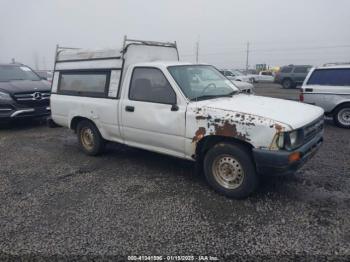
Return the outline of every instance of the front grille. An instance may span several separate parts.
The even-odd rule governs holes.
[[[44,106],[49,105],[50,93],[51,92],[30,92],[26,93],[19,93],[14,95],[14,97],[17,103],[23,105],[34,107],[40,106]]]
[[[305,141],[308,141],[315,137],[318,133],[322,131],[324,127],[324,121],[323,117],[321,117],[309,125],[308,124],[305,128],[304,126],[304,137]]]

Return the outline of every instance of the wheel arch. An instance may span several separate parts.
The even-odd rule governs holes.
[[[235,137],[231,137],[216,135],[209,135],[204,137],[199,141],[198,142],[196,147],[195,154],[197,159],[202,159],[206,152],[216,144],[223,142],[234,144],[238,144],[243,146],[248,149],[251,154],[253,146],[253,145],[248,142],[245,141]]]
[[[88,121],[90,122],[98,129],[97,125],[90,119],[86,117],[79,116],[75,116],[75,118],[74,116],[70,122],[70,129],[74,130],[74,132],[76,132],[78,124],[80,123],[78,122],[84,121]]]
[[[281,83],[285,82],[283,81],[289,80],[293,83],[294,83],[293,79],[291,77],[287,76],[288,77],[284,77],[281,79]]]
[[[335,106],[331,112],[333,114],[341,107],[346,106],[350,107],[350,101],[346,101],[342,102],[336,106]]]

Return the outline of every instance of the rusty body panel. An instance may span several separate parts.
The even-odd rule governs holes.
[[[188,151],[187,154],[194,155],[198,142],[202,139],[208,136],[215,136],[228,137],[248,143],[255,148],[275,149],[271,146],[279,133],[290,129],[291,128],[287,125],[271,119],[256,115],[235,111],[216,108],[209,106],[202,102],[190,103],[187,110],[186,125],[186,136],[190,138],[187,142],[192,144],[190,145],[185,145]]]

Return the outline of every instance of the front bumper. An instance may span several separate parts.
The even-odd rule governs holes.
[[[315,137],[299,148],[293,151],[275,151],[264,149],[253,149],[253,154],[256,165],[257,173],[264,175],[287,175],[295,173],[298,169],[304,165],[307,161],[313,157],[323,143],[323,132],[319,132]],[[290,161],[290,156],[294,153],[298,152],[300,153],[300,159],[295,161]]]
[[[49,106],[33,107],[20,108],[12,107],[8,106],[10,107],[0,107],[0,122],[7,122],[15,119],[30,118],[42,117],[47,116],[51,114],[51,110]]]

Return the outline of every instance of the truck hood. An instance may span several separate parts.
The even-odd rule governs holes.
[[[19,93],[40,91],[49,92],[51,88],[49,83],[46,81],[42,80],[38,81],[24,80],[17,80],[19,81],[0,82],[0,91],[4,91],[11,94]]]
[[[258,116],[280,122],[289,126],[293,129],[296,129],[306,125],[323,115],[324,113],[323,109],[319,107],[288,100],[260,96],[241,94],[232,96],[232,98],[220,98],[211,100],[201,101],[202,105],[200,106],[222,110],[236,112]]]

